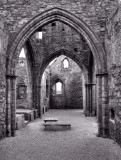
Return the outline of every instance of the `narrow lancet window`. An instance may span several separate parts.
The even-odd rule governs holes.
[[[42,39],[42,31],[40,31],[36,33],[36,38],[38,39]]]
[[[67,68],[69,68],[69,63],[68,59],[64,59],[63,63],[63,67],[66,69]]]
[[[56,85],[56,94],[62,94],[62,83],[61,82],[57,82]]]

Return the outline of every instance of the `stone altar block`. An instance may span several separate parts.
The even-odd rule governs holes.
[[[44,124],[45,130],[46,131],[60,131],[71,130],[71,124],[63,122],[57,122],[59,121],[55,122],[47,122]]]

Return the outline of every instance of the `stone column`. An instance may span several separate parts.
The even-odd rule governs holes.
[[[102,116],[103,128],[102,137],[104,138],[109,137],[109,95],[108,88],[109,90],[108,85],[108,74],[103,74],[102,77]]]
[[[40,73],[41,69],[39,68],[41,68],[39,63],[36,63],[35,71],[33,79],[33,85],[34,89],[33,87],[34,91],[33,95],[34,99],[33,98],[34,102],[34,108],[37,109],[38,118],[39,116],[41,118],[42,113],[41,112],[41,80],[40,76],[41,72]]]
[[[98,74],[96,75],[97,79],[97,83],[96,87],[97,91],[96,94],[97,92],[97,116],[98,130],[97,136],[100,137],[102,136],[102,79],[101,75]]]
[[[11,77],[8,75],[6,75],[6,89],[7,87],[6,92],[6,136],[10,137],[11,135]]]
[[[93,84],[92,89],[92,116],[96,116],[96,84]]]
[[[93,104],[93,86],[96,84],[88,83],[90,84],[85,84],[86,90],[86,116],[94,116],[95,115],[92,104]]]
[[[97,110],[98,126],[98,136],[100,136],[104,138],[108,137],[109,135],[109,125],[108,127],[109,119],[109,106],[108,102],[109,104],[108,99],[108,74],[106,73],[102,74],[98,74],[96,75],[97,77]]]
[[[37,107],[38,115],[41,119],[42,114],[41,107],[41,86],[37,86]]]
[[[11,136],[15,136],[16,121],[16,77],[17,76],[11,75]]]
[[[34,108],[38,110],[37,111],[38,117],[41,117],[41,113],[42,115],[41,110],[41,86],[37,84],[33,87],[35,87],[34,90],[34,102],[35,100]]]

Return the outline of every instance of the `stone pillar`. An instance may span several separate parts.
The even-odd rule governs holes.
[[[85,113],[86,111],[86,116],[95,116],[95,112],[93,106],[92,107],[93,101],[93,86],[96,84],[88,83],[90,84],[85,84],[86,90],[86,108]]]
[[[35,109],[37,109],[36,104],[36,89],[35,84],[32,80],[32,105],[34,106],[31,106]]]
[[[93,84],[92,89],[92,116],[96,116],[96,84]]]
[[[108,74],[103,74],[102,79],[102,116],[103,128],[102,137],[107,138],[105,137],[109,137],[109,95],[108,88],[109,90],[108,85]]]
[[[97,86],[97,116],[98,130],[97,136],[100,137],[102,136],[102,78],[99,74],[95,76],[97,76],[97,83],[96,88]]]
[[[104,138],[108,137],[109,135],[109,125],[108,127],[109,119],[109,108],[108,95],[109,97],[108,92],[108,74],[106,73],[102,74],[98,74],[96,75],[97,77],[97,110],[98,126],[98,136],[100,136]]]
[[[34,99],[35,97],[34,102],[35,100],[34,108],[37,109],[38,118],[39,116],[40,118],[42,113],[41,112],[41,86],[36,84],[34,87],[35,87],[34,92]]]
[[[41,119],[42,114],[41,107],[41,86],[37,86],[37,107],[38,115]]]
[[[6,94],[7,92],[6,103],[6,136],[15,136],[15,132],[16,120],[16,82],[15,84],[16,80],[16,76],[12,75],[6,75],[6,81],[7,89]]]
[[[6,75],[6,89],[7,87],[6,92],[6,136],[10,137],[11,135],[11,77],[8,75]]]
[[[41,80],[40,76],[41,72],[40,73],[41,68],[40,70],[40,64],[38,63],[36,63],[35,72],[32,74],[34,75],[33,80],[33,96],[34,108],[37,109],[38,118],[39,116],[41,118],[42,113],[41,112]]]
[[[16,122],[16,76],[12,75],[11,78],[11,136],[15,136]]]

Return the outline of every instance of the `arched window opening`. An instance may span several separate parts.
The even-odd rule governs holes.
[[[64,58],[63,64],[63,68],[66,68],[64,69],[69,68],[69,62],[67,58],[65,60]]]
[[[36,38],[38,39],[42,39],[42,31],[38,31],[36,34]]]
[[[57,82],[56,85],[56,94],[62,94],[62,83],[61,82]]]
[[[26,49],[22,48],[19,56],[19,66],[24,67],[25,63],[26,55],[25,54],[25,50]]]

